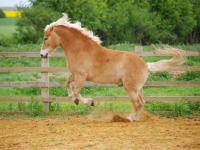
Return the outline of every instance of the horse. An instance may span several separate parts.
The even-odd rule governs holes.
[[[127,52],[116,50],[112,50],[101,46],[101,41],[98,36],[95,36],[92,31],[86,30],[88,29],[82,27],[80,22],[70,23],[67,13],[63,13],[63,17],[45,27],[44,31],[43,44],[40,53],[41,57],[45,58],[49,57],[52,52],[59,46],[63,49],[66,59],[67,64],[71,74],[69,76],[66,82],[66,86],[68,93],[69,98],[76,104],[78,105],[79,101],[86,105],[90,106],[94,106],[94,102],[92,98],[84,98],[80,95],[80,91],[85,81],[90,81],[95,83],[104,84],[116,84],[120,86],[124,86],[125,90],[131,101],[133,105],[133,110],[127,118],[127,119],[131,121],[138,120],[139,115],[143,107],[145,102],[140,94],[140,91],[145,83],[148,77],[149,72],[153,73],[158,72],[167,71],[175,66],[180,65],[186,60],[186,52],[180,49],[174,48],[168,46],[163,48],[157,48],[158,51],[167,55],[174,56],[168,60],[161,60],[157,62],[151,62],[145,63],[144,60],[137,55],[132,52]],[[74,82],[74,90],[72,90],[71,82]]]

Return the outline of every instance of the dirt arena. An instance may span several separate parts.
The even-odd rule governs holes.
[[[200,117],[192,118],[160,118],[153,116],[151,116],[145,112],[140,115],[140,120],[136,122],[119,122],[124,120],[116,116],[113,118],[114,114],[110,114],[98,117],[94,115],[82,116],[75,116],[47,118],[34,118],[18,119],[0,118],[0,150],[72,150],[141,150],[139,149],[158,150],[199,150],[200,148]]]

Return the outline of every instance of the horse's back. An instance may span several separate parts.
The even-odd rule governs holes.
[[[127,52],[115,50],[111,50],[104,48],[99,51],[97,51],[97,53],[93,58],[93,67],[89,69],[89,75],[87,79],[87,80],[103,84],[110,83],[118,84],[118,85],[122,84],[122,80],[130,78],[133,80],[137,77],[142,76],[143,73],[146,78],[147,70],[147,66],[145,62],[138,56],[135,54],[131,52]]]

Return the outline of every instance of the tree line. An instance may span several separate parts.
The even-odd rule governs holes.
[[[17,21],[16,25],[17,27],[14,36],[18,43],[34,43],[41,42],[44,33],[44,29],[46,25],[51,23],[62,17],[62,13],[65,12],[69,15],[71,22],[78,21],[82,22],[82,26],[92,31],[102,39],[104,45],[108,45],[127,42],[132,43],[136,43],[144,45],[148,45],[153,43],[174,44],[190,44],[199,43],[200,39],[200,1],[196,0],[116,0],[45,0],[29,0],[32,6],[24,6],[22,4],[16,8],[22,13],[22,17]]]

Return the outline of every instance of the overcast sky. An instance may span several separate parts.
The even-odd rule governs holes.
[[[7,6],[12,7],[16,5],[19,5],[21,1],[22,4],[28,5],[28,3],[29,5],[28,0],[0,0],[0,7],[4,7]]]

